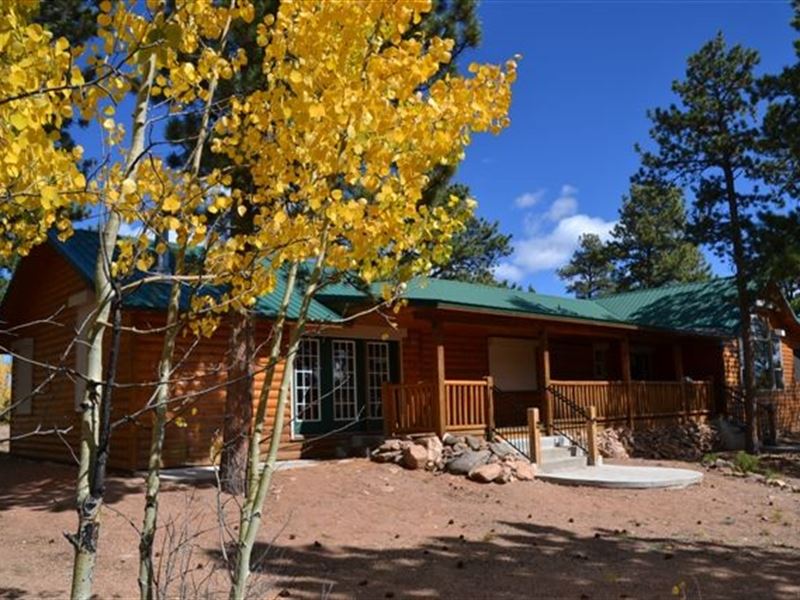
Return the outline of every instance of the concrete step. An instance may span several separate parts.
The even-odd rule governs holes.
[[[569,458],[583,456],[584,453],[577,447],[555,447],[553,448],[546,448],[542,449],[541,461],[543,464]]]
[[[556,436],[543,436],[540,438],[541,444],[542,449],[558,447],[567,447],[571,445],[569,440],[563,436],[558,435]]]
[[[567,455],[567,456],[548,462],[544,460],[537,470],[541,473],[552,473],[566,470],[582,468],[587,466],[587,460],[585,456],[573,456]]]

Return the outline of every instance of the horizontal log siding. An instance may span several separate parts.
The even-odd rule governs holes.
[[[218,455],[223,426],[229,356],[229,328],[223,324],[211,337],[195,341],[191,334],[181,338],[174,358],[181,363],[175,375],[172,395],[176,400],[170,407],[169,418],[181,417],[186,426],[180,426],[174,420],[167,427],[162,463],[164,467],[209,464],[213,455]],[[136,350],[137,380],[153,382],[161,350],[162,339],[159,334],[136,337]],[[147,464],[151,432],[151,418],[148,414],[137,420],[135,460],[140,469]],[[266,426],[269,433],[273,424],[277,406],[279,385],[285,367],[283,362],[277,366],[269,393]],[[262,355],[257,360],[253,385],[254,412],[264,384],[267,359]],[[285,426],[281,435],[286,457],[295,457],[300,455],[289,448],[291,425],[291,401],[287,405]],[[159,327],[163,322],[157,314],[141,312],[137,317],[140,329]],[[138,389],[135,404],[143,408],[153,393],[153,385]],[[265,322],[257,327],[256,344],[263,342],[270,330]],[[265,453],[269,440],[265,440],[261,450]],[[188,395],[193,398],[180,400]]]
[[[16,275],[6,303],[7,314],[2,317],[15,325],[51,318],[52,322],[36,324],[18,331],[18,336],[34,338],[34,360],[53,366],[63,365],[75,368],[75,357],[73,351],[62,361],[65,351],[75,336],[78,307],[67,307],[68,299],[75,294],[89,290],[88,283],[77,274],[62,257],[49,246],[36,247],[21,265]],[[79,414],[75,409],[75,390],[73,381],[65,375],[59,375],[37,396],[32,398],[30,414],[13,413],[11,423],[11,437],[23,435],[39,427],[43,430],[72,428],[61,437],[55,434],[39,435],[11,441],[11,452],[16,455],[68,463],[73,460],[66,443],[73,452],[77,452],[80,432]],[[128,468],[130,463],[127,449],[132,440],[132,429],[126,425],[114,431],[109,464],[116,468]],[[130,336],[124,335],[122,340],[118,379],[121,383],[130,382],[130,362],[124,358],[129,354]],[[120,389],[115,392],[113,417],[118,418],[127,412],[130,396],[130,389]],[[33,370],[33,388],[47,378],[50,369],[36,366]]]

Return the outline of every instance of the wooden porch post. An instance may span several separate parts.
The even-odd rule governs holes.
[[[527,409],[527,414],[529,453],[530,461],[540,466],[542,457],[541,452],[541,435],[539,427],[539,408],[532,407]]]
[[[631,380],[630,355],[629,341],[627,337],[623,337],[620,342],[620,350],[621,370],[624,386],[624,391],[627,408],[628,418],[628,425],[632,430],[634,426],[633,409],[633,397]]]
[[[437,391],[435,401],[434,412],[435,428],[437,436],[442,437],[446,431],[447,427],[447,409],[446,405],[447,401],[446,395],[445,372],[445,351],[443,343],[440,342],[437,346]]]
[[[689,408],[687,400],[686,385],[684,379],[684,374],[683,355],[681,346],[678,342],[673,345],[674,368],[676,378],[680,384],[680,390],[681,408],[684,415],[684,419],[688,421],[689,415]]]
[[[589,406],[589,423],[587,424],[588,430],[587,435],[588,463],[591,466],[597,465],[599,461],[599,455],[597,443],[597,412],[595,406]]]
[[[554,411],[554,399],[548,390],[551,381],[550,366],[549,339],[548,332],[545,328],[539,339],[541,359],[541,373],[543,396],[543,404],[545,415],[545,425],[548,437],[553,435]]]
[[[494,398],[493,393],[494,385],[492,376],[488,376],[485,378],[486,382],[486,394],[485,398],[486,404],[485,406],[486,410],[485,420],[487,428],[487,438],[489,441],[493,441],[495,426],[495,419]]]

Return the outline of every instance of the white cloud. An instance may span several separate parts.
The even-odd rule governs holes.
[[[519,196],[515,200],[515,205],[519,208],[529,208],[539,203],[544,196],[546,190],[540,189],[533,192],[527,192]]]
[[[518,267],[508,262],[501,262],[494,270],[494,274],[497,279],[501,281],[519,282],[524,276],[524,272]]]
[[[594,233],[601,237],[604,241],[608,239],[611,230],[615,223],[606,221],[598,217],[593,217],[583,214],[575,214],[560,220],[552,230],[545,234],[526,238],[516,243],[512,264],[526,274],[560,267],[567,262],[578,245],[578,238],[585,233]]]
[[[576,196],[578,192],[578,188],[570,184],[564,184],[561,189],[561,196]]]
[[[579,189],[569,184],[564,184],[561,188],[559,196],[543,212],[527,212],[524,218],[525,237],[514,242],[514,252],[510,259],[500,264],[495,272],[498,278],[518,282],[530,274],[563,266],[570,258],[577,246],[580,236],[587,233],[594,233],[605,241],[610,237],[610,232],[616,222],[580,213],[577,195]],[[516,205],[521,206],[518,200]]]
[[[573,215],[577,213],[578,205],[577,198],[570,196],[563,196],[556,199],[551,205],[545,216],[549,221],[556,222],[560,221],[565,218]]]

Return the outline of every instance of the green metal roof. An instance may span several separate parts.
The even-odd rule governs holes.
[[[703,282],[682,284],[612,295],[596,299],[595,302],[626,322],[642,326],[710,334],[733,335],[738,331],[739,315],[735,283],[732,278],[718,278]]]
[[[54,233],[49,236],[48,241],[78,272],[86,280],[89,285],[93,285],[93,275],[99,247],[99,235],[97,231],[75,230],[72,236],[62,243]],[[128,308],[166,310],[170,291],[170,283],[145,283],[124,297],[124,306]],[[286,287],[285,277],[279,277],[274,291],[259,298],[255,306],[256,315],[268,318],[275,316]],[[310,320],[316,322],[336,322],[342,320],[340,315],[320,302],[313,300],[308,311]],[[302,301],[301,290],[296,289],[290,300],[289,319],[297,319]],[[218,295],[222,294],[222,288],[207,287],[201,291],[205,294]],[[188,308],[189,290],[182,297],[183,308]],[[139,273],[133,276],[132,281],[143,275]]]
[[[718,336],[731,336],[737,334],[739,316],[736,300],[736,289],[732,278],[720,278],[698,283],[683,284],[612,295],[592,300],[573,299],[516,290],[503,287],[432,278],[418,278],[409,282],[403,296],[411,304],[493,311],[611,324],[626,325]],[[323,288],[311,306],[309,316],[313,322],[335,322],[341,320],[341,315],[328,305],[337,306],[367,301],[372,296],[379,297],[381,284],[374,284],[367,293],[352,285],[341,283]],[[93,279],[93,272],[99,244],[97,231],[77,230],[65,243],[50,235],[50,242],[90,284]],[[125,297],[125,305],[131,308],[166,309],[169,292],[169,283],[143,285]],[[275,290],[257,301],[255,308],[258,315],[269,318],[275,315],[286,284],[285,278],[280,278]],[[301,294],[299,290],[294,293],[290,302],[290,318],[296,318],[301,304]],[[221,290],[207,289],[207,293],[221,293]]]
[[[457,307],[536,315],[555,318],[576,319],[611,324],[628,325],[693,333],[724,336],[734,335],[737,331],[738,317],[735,286],[732,279],[713,279],[707,282],[677,285],[614,295],[592,300],[573,299],[520,291],[503,287],[429,278],[410,281],[403,297],[413,304]],[[354,302],[366,300],[368,295],[346,284],[337,284],[324,289],[320,297],[323,301]],[[378,297],[381,285],[372,285],[372,294]]]
[[[416,279],[410,282],[404,295],[410,302],[443,304],[484,309],[529,313],[546,316],[607,322],[617,322],[621,321],[613,313],[592,301],[552,296],[502,287],[431,278],[429,279]]]

